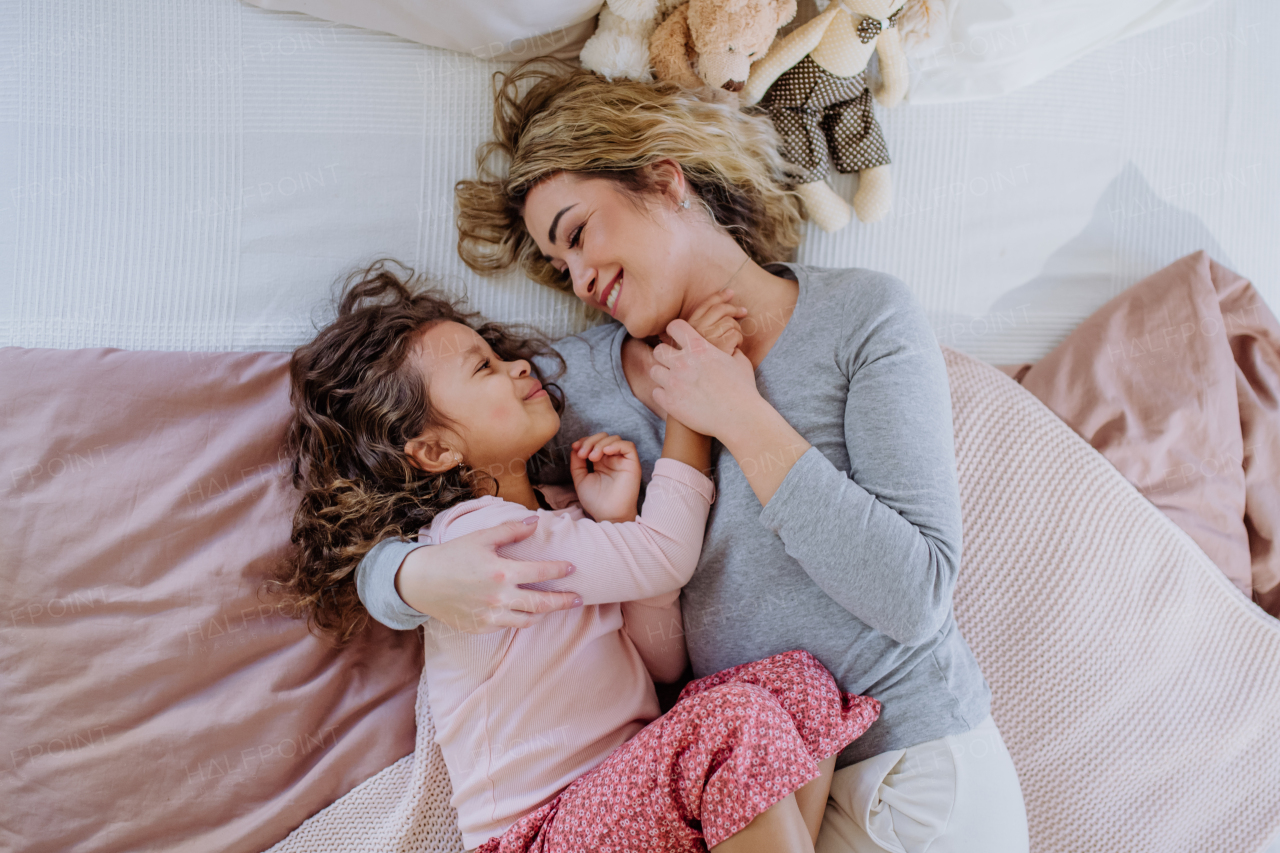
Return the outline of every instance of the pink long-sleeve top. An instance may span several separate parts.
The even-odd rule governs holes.
[[[529,585],[536,589],[575,590],[584,606],[546,614],[532,626],[478,635],[455,631],[434,618],[426,624],[425,641],[428,701],[451,780],[463,841],[469,850],[503,831],[593,767],[660,714],[651,674],[666,682],[678,678],[686,661],[679,606],[679,593],[697,566],[710,505],[716,499],[713,481],[692,467],[669,457],[657,460],[641,514],[632,523],[596,522],[586,515],[572,488],[538,486],[552,510],[537,510],[537,531],[524,540],[500,547],[499,554],[519,560],[570,560],[576,569],[568,578]],[[450,507],[419,533],[419,541],[439,544],[474,531],[529,516],[534,511],[496,496],[485,496]]]

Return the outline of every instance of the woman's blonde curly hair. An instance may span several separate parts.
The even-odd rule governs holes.
[[[800,238],[801,204],[788,182],[787,165],[778,152],[779,141],[771,121],[765,115],[744,113],[732,105],[711,102],[674,84],[613,81],[561,61],[541,58],[527,61],[506,75],[495,74],[495,138],[478,148],[477,179],[457,182],[459,255],[471,269],[488,274],[517,265],[534,281],[571,292],[569,277],[545,260],[521,218],[527,193],[541,181],[561,171],[613,180],[634,197],[651,189],[651,165],[667,157],[679,163],[692,192],[718,225],[725,227],[753,260],[760,264],[791,259]]]

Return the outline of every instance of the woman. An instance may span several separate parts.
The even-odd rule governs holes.
[[[883,704],[880,719],[839,755],[817,847],[819,851],[1026,851],[1026,816],[1015,769],[990,714],[990,688],[956,625],[950,604],[961,556],[961,520],[946,366],[928,322],[905,284],[891,276],[860,269],[836,270],[781,263],[798,242],[798,205],[781,187],[782,167],[768,123],[665,85],[608,82],[586,71],[545,72],[525,66],[508,77],[498,93],[495,140],[481,150],[479,179],[458,184],[460,254],[472,268],[486,272],[518,265],[537,281],[567,289],[616,320],[555,343],[569,368],[561,381],[569,401],[543,482],[567,482],[567,452],[572,439],[602,431],[627,437],[638,449],[646,485],[661,452],[666,412],[714,440],[711,471],[717,490],[697,571],[683,592],[684,635],[695,677],[796,647],[817,656],[844,691],[873,696]],[[473,633],[527,624],[540,613],[575,603],[565,563],[515,564],[492,551],[527,534],[511,524],[429,549],[390,539],[371,550],[357,572],[360,596],[377,619],[407,629],[435,618]],[[731,356],[711,345],[686,320],[730,285],[740,314],[741,345]]]

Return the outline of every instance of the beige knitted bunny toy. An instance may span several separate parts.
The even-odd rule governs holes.
[[[850,223],[850,206],[823,180],[832,165],[840,172],[859,172],[859,185],[853,199],[853,210],[862,222],[874,222],[886,214],[893,198],[888,153],[872,107],[872,97],[888,108],[898,104],[906,93],[909,70],[895,23],[907,0],[836,0],[825,11],[777,42],[753,68],[741,96],[744,106],[764,101],[783,140],[783,154],[801,173],[797,188],[811,220],[826,232],[835,231]],[[865,83],[866,68],[873,51],[878,51],[882,84],[872,92]]]

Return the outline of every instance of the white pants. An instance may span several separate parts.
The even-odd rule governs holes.
[[[992,717],[988,717],[970,732],[949,736],[878,755],[835,771],[815,853],[1026,853],[1029,849],[1028,825],[1022,793],[1013,762]]]

